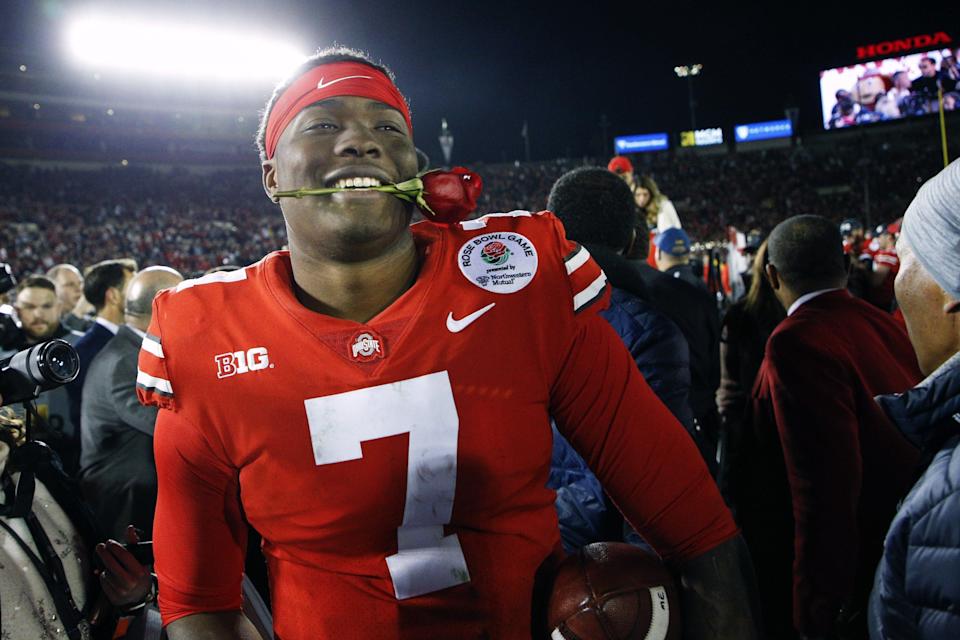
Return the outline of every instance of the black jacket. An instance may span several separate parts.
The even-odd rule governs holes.
[[[627,260],[612,250],[594,245],[586,245],[591,254],[604,271],[612,285],[639,297],[676,324],[686,338],[690,352],[691,383],[690,388],[690,405],[694,415],[698,417],[716,411],[715,395],[720,383],[720,319],[715,299],[707,290],[661,273],[643,262]]]

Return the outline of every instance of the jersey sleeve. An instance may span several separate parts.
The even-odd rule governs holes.
[[[611,291],[604,274],[585,248],[566,239],[561,223],[556,224],[574,316],[563,352],[565,356],[551,390],[551,413],[562,433],[582,456],[625,517],[665,559],[683,561],[697,556],[734,537],[739,532],[691,437],[644,380],[625,345],[599,311],[607,307]]]
[[[163,332],[161,328],[161,320],[163,313],[161,305],[165,297],[165,292],[161,292],[153,301],[153,313],[150,325],[142,342],[139,356],[136,386],[137,396],[142,404],[172,410],[176,409],[175,397],[164,351]]]
[[[698,556],[735,536],[738,530],[694,443],[681,425],[647,385],[616,333],[601,316],[595,315],[580,324],[552,393],[552,412],[561,431],[587,462],[624,516],[664,559],[682,561]]]
[[[154,445],[158,482],[158,493],[154,530],[155,565],[159,583],[159,603],[164,625],[183,617],[197,613],[240,610],[242,606],[242,583],[247,531],[240,506],[238,471],[226,461],[226,455],[205,437],[201,430],[180,413],[162,409],[158,415],[155,431]]]
[[[154,454],[157,472],[158,490],[154,524],[154,549],[159,587],[159,602],[164,625],[186,616],[198,613],[240,610],[242,605],[242,578],[247,528],[242,515],[239,496],[239,473],[224,450],[222,443],[208,426],[195,417],[184,399],[176,396],[177,386],[174,363],[189,364],[189,354],[177,359],[177,318],[187,313],[168,290],[155,297],[151,324],[142,342],[137,371],[137,393],[141,403],[159,407],[154,430]]]

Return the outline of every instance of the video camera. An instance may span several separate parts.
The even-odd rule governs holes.
[[[63,340],[54,339],[27,348],[0,362],[0,394],[2,405],[6,405],[33,400],[41,393],[68,383],[76,379],[80,368],[79,358],[73,346]]]

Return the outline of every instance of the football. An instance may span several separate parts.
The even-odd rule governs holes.
[[[603,542],[586,546],[564,560],[558,567],[548,608],[548,620],[552,640],[679,640],[681,633],[678,591],[674,579],[657,556],[625,543]]]

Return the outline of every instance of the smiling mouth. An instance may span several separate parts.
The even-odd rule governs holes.
[[[332,184],[333,188],[348,189],[363,189],[382,186],[382,182],[379,179],[370,177],[349,177],[339,179]]]

